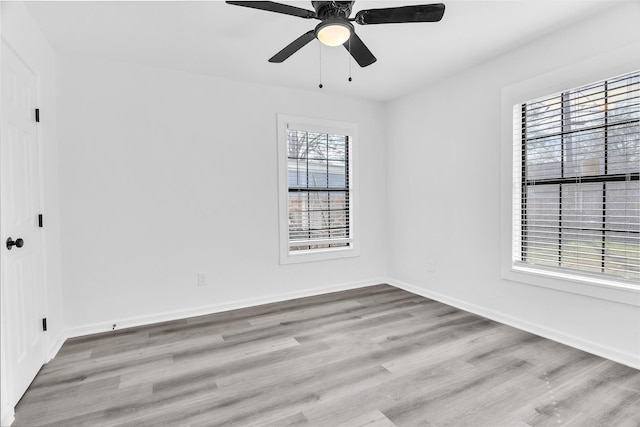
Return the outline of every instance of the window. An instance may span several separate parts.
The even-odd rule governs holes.
[[[640,273],[640,72],[635,72],[525,102],[514,108],[513,218],[512,264],[542,272],[556,272],[567,273],[586,281],[602,279],[622,283],[638,283]]]
[[[353,170],[352,163],[355,126],[351,124],[297,117],[279,115],[279,147],[281,250],[281,262],[285,263],[347,257],[357,255],[354,249],[354,229]]]

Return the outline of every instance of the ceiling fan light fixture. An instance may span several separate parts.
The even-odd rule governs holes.
[[[347,42],[353,33],[353,26],[348,21],[341,19],[327,19],[316,27],[315,34],[317,39],[322,43],[328,46],[340,46]]]

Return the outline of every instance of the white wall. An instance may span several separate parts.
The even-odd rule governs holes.
[[[62,344],[63,330],[62,309],[63,311],[60,265],[60,225],[58,190],[58,171],[56,125],[55,90],[56,79],[55,72],[55,56],[54,51],[26,10],[24,4],[17,2],[0,2],[1,34],[5,42],[14,49],[36,74],[38,81],[38,101],[41,112],[41,121],[38,126],[38,137],[40,161],[42,165],[41,187],[42,191],[41,208],[44,215],[43,242],[45,249],[44,272],[46,291],[46,312],[42,314],[48,318],[48,331],[46,335],[46,346],[51,358]],[[2,423],[5,421],[5,407],[3,399]],[[11,408],[10,417],[13,413]]]
[[[640,2],[629,2],[606,14],[545,37],[508,54],[438,82],[419,92],[390,104],[387,144],[388,255],[389,273],[399,285],[485,315],[636,366],[640,366],[640,307],[503,280],[500,267],[501,169],[501,90],[505,87],[567,65],[640,41]],[[427,272],[428,260],[434,260],[435,272]]]
[[[212,77],[134,65],[58,55],[58,109],[60,148],[60,173],[65,324],[71,335],[107,330],[115,322],[119,327],[311,293],[347,286],[377,282],[377,278],[386,276],[385,227],[385,133],[383,107],[379,104],[325,95],[318,89],[307,92],[233,82]],[[285,113],[357,123],[359,130],[359,174],[361,255],[357,258],[279,266],[276,113]],[[208,273],[209,286],[196,286],[197,271]]]

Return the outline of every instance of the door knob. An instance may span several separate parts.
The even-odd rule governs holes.
[[[22,238],[19,238],[14,241],[13,240],[11,237],[9,237],[6,242],[6,246],[8,250],[11,250],[13,246],[20,248],[24,245],[24,242]]]

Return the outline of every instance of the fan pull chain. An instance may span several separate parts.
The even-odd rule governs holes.
[[[319,81],[320,79],[319,88],[321,89],[323,88],[322,79],[322,43],[318,43],[319,45]]]
[[[349,74],[348,81],[351,82],[352,80],[351,66],[352,62],[351,49],[351,36],[348,41],[348,48],[349,56],[348,54],[349,68]]]

